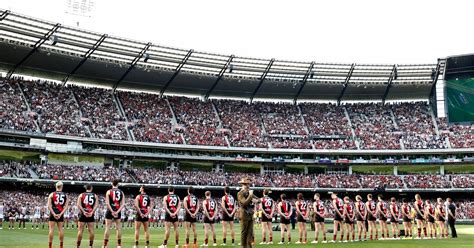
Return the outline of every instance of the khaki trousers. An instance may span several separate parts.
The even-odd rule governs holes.
[[[254,236],[254,222],[252,218],[248,219],[242,219],[240,225],[241,223],[241,247],[244,248],[250,248],[252,247],[252,243]]]

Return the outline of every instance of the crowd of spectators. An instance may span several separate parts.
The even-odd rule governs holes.
[[[259,102],[255,102],[255,107],[259,112],[264,124],[267,135],[272,135],[276,136],[281,135],[292,135],[307,136],[308,134],[304,127],[303,119],[298,110],[297,106],[290,103],[281,103]]]
[[[38,117],[38,121],[41,131],[45,133],[50,133],[64,135],[84,137],[88,137],[90,136],[87,130],[81,120],[80,109],[73,97],[72,92],[68,87],[64,87],[59,84],[38,80],[36,81],[22,81],[20,84],[30,105],[32,111],[34,111]]]
[[[27,178],[31,178],[31,174],[29,172],[29,168],[35,164],[30,162],[28,163],[23,163],[12,161],[3,161],[1,162],[0,163],[0,177],[14,177]]]
[[[128,139],[127,130],[127,125],[124,118],[119,113],[116,105],[113,99],[112,91],[107,89],[97,88],[92,88],[77,86],[72,86],[71,88],[78,100],[83,114],[83,124],[88,125],[93,138],[107,139],[126,140]]]
[[[467,174],[465,175],[458,175],[451,178],[451,181],[454,188],[472,188],[474,184],[474,175],[472,174]]]
[[[436,175],[406,175],[405,177],[404,175],[404,180],[408,188],[423,188],[427,189],[436,188],[451,188],[451,183],[449,179],[449,176],[445,175],[446,176]],[[453,179],[457,176],[452,176]],[[473,186],[472,184],[471,187]]]
[[[143,142],[152,142],[163,143],[182,144],[183,142],[180,133],[176,132],[172,122],[173,117],[170,109],[165,99],[153,94],[130,92],[123,91],[118,93],[126,115],[129,121],[133,123],[132,129],[136,140]]]
[[[450,144],[452,148],[474,148],[474,124],[469,125],[453,124],[448,124],[447,119],[443,117],[438,119],[438,127],[443,138],[449,138]]]
[[[414,103],[400,103],[392,105],[392,109],[396,119],[399,129],[403,132],[402,137],[404,145],[406,149],[440,149],[447,148],[445,141],[443,138],[437,135],[433,121],[427,103],[421,102]]]
[[[178,124],[183,125],[185,139],[187,144],[192,145],[225,146],[229,146],[228,145],[225,139],[225,130],[220,126],[217,114],[211,102],[209,101],[205,102],[196,98],[172,97],[169,100],[172,107],[175,113]]]
[[[359,103],[357,104],[351,104],[346,106],[352,122],[356,135],[360,142],[360,149],[401,149],[400,143],[401,133],[394,122],[390,109],[390,107],[381,103]]]
[[[92,166],[70,165],[49,164],[47,165],[40,165],[32,166],[32,170],[37,174],[40,179],[68,180],[73,181],[86,181],[109,182],[114,179],[118,179],[123,182],[135,182],[132,178],[127,172],[126,170],[122,170],[112,166]]]
[[[36,126],[35,124],[36,116],[34,112],[29,112],[28,107],[26,103],[22,98],[22,97],[18,83],[22,79],[15,79],[7,80],[0,77],[0,129],[10,129],[22,131],[36,131]]]
[[[262,121],[258,111],[253,104],[244,101],[222,100],[216,100],[214,101],[219,114],[223,128],[230,130],[229,141],[231,146],[240,147],[247,147],[268,148],[268,144],[264,138],[262,128]]]
[[[131,140],[132,136],[138,141],[162,143],[219,146],[301,149],[358,149],[358,144],[360,149],[431,149],[456,148],[474,148],[474,125],[447,124],[446,118],[432,118],[429,107],[426,102],[394,103],[389,104],[375,103],[354,103],[341,106],[323,103],[302,103],[295,105],[290,103],[256,102],[252,103],[234,100],[214,100],[206,101],[196,98],[169,96],[163,99],[154,94],[120,91],[116,99],[110,89],[97,88],[74,85],[64,87],[57,83],[38,80],[30,81],[18,77],[10,80],[0,79],[0,129],[9,129],[104,139]],[[120,110],[120,102],[123,107],[123,116]],[[128,136],[127,128],[134,134]]]

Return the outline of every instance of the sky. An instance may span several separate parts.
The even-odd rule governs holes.
[[[353,63],[386,63],[395,64],[436,63],[437,58],[474,52],[474,39],[472,11],[474,7],[474,1],[456,0],[445,1],[403,0],[390,1],[372,0],[329,0],[325,1],[287,0],[241,0],[237,1],[215,0],[174,0],[170,1],[148,0],[125,1],[121,0],[2,0],[0,8],[67,25],[76,26],[78,21],[80,28],[143,41],[150,41],[155,44],[215,53],[267,59],[274,58],[282,60]],[[72,10],[67,6],[70,1],[93,1],[94,5],[85,17],[70,14]]]

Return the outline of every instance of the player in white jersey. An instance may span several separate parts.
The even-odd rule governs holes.
[[[26,221],[27,215],[26,217],[27,213],[27,207],[25,206],[21,206],[19,212],[19,224],[18,229],[21,229],[22,225],[24,230],[25,229],[26,229],[25,223]]]
[[[0,202],[0,230],[3,229],[3,225],[4,215],[5,207],[3,202]]]
[[[47,223],[50,213],[49,208],[46,206],[45,205],[42,209],[42,214],[43,212],[42,219],[42,229],[46,228],[45,227],[46,222]]]
[[[64,220],[66,228],[69,229],[70,213],[70,208],[68,207],[65,211],[64,216]]]
[[[40,228],[39,227],[39,224],[41,220],[41,207],[39,206],[35,206],[33,212],[32,225],[31,229],[32,228],[33,230],[36,224],[36,229]]]
[[[160,217],[160,227],[164,227],[164,223],[166,215],[166,213],[164,209],[165,208],[160,208],[160,214],[161,212]]]
[[[158,225],[160,217],[160,212],[158,208],[156,207],[155,208],[154,207],[152,212],[153,216],[153,227],[158,227]]]
[[[185,214],[186,213],[184,208],[181,208],[178,213],[178,217],[179,227],[183,227],[183,225]]]
[[[127,228],[131,228],[135,225],[133,225],[135,217],[135,213],[133,208],[129,208],[128,210],[127,208]]]
[[[100,206],[94,213],[94,217],[96,230],[98,227],[98,225],[100,221],[100,215],[101,209]]]
[[[77,205],[75,203],[72,207],[72,211],[71,211],[73,216],[72,219],[73,219],[73,223],[74,223],[72,227],[74,230],[74,224],[76,228],[78,227],[79,215],[79,209]]]
[[[121,218],[122,228],[124,227],[126,220],[127,222],[126,215],[127,211],[126,207],[123,207],[121,210]]]

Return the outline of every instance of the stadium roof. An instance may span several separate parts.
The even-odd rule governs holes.
[[[134,40],[73,28],[0,9],[0,67],[9,71],[8,76],[17,73],[40,76],[63,81],[85,82],[86,81],[119,89],[121,88],[156,91],[162,94],[193,94],[205,96],[238,97],[254,99],[261,98],[304,100],[382,100],[427,99],[433,90],[434,82],[444,70],[445,59],[439,59],[432,64],[405,65],[401,64],[338,64],[330,63],[286,61],[275,59],[260,59],[200,52],[189,49],[182,49],[156,45],[152,42]]]

